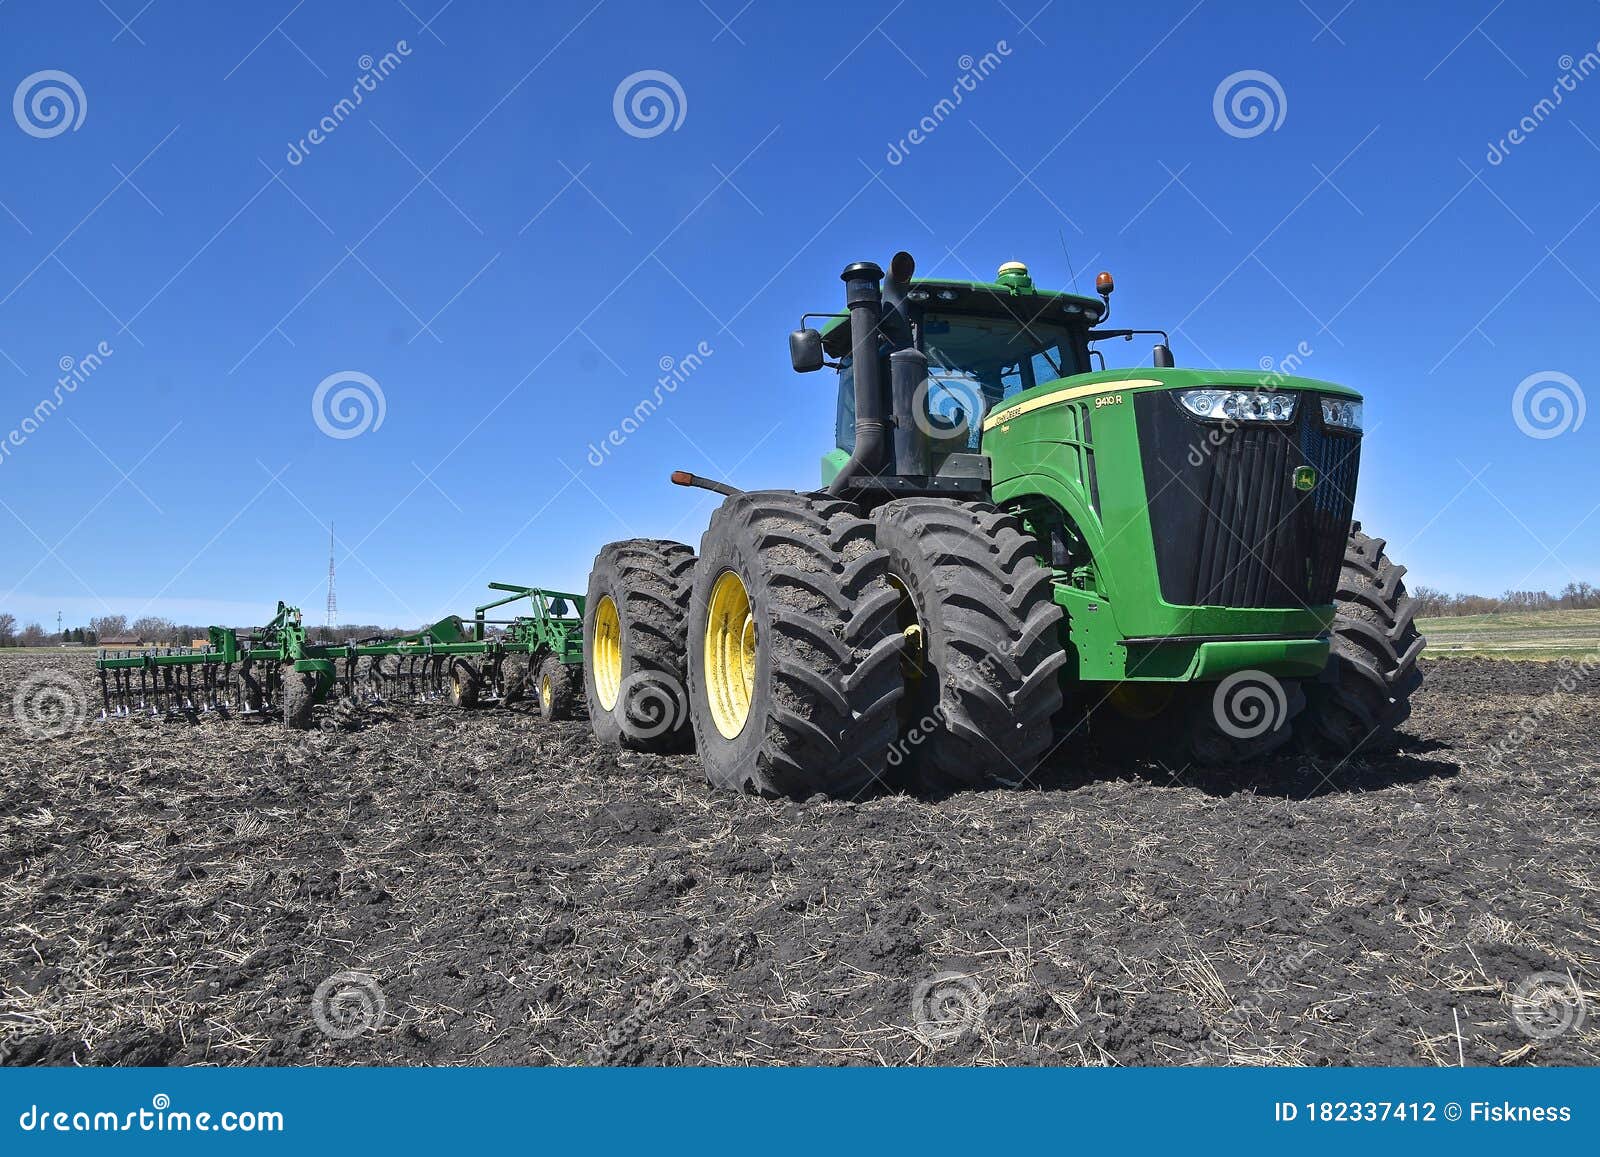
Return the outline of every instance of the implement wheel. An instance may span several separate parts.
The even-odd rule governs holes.
[[[1310,749],[1340,756],[1391,741],[1393,728],[1410,716],[1410,699],[1423,680],[1417,661],[1427,642],[1414,625],[1415,606],[1402,581],[1406,568],[1393,563],[1385,553],[1385,540],[1368,537],[1355,522],[1350,532],[1335,603],[1330,667],[1324,680],[1305,683],[1308,705],[1298,724],[1298,731]]]
[[[583,692],[583,675],[578,666],[563,663],[553,655],[545,658],[539,667],[536,678],[536,688],[541,716],[547,721],[571,719],[576,713],[576,706]]]
[[[726,789],[801,798],[820,793],[852,798],[879,780],[895,737],[902,643],[894,618],[897,596],[886,580],[886,555],[872,544],[872,525],[844,502],[790,492],[752,492],[729,498],[714,514],[702,543],[689,619],[689,677],[691,712],[700,758],[710,783]]]
[[[279,695],[283,721],[288,727],[302,730],[310,727],[318,680],[313,672],[296,672],[293,662],[286,662],[281,665]]]
[[[591,571],[585,607],[583,676],[593,732],[599,743],[643,751],[668,752],[685,750],[693,738],[687,721],[684,660],[685,628],[695,564],[694,550],[685,544],[664,540],[632,539],[603,546]]]
[[[1057,673],[1066,661],[1059,628],[1063,613],[1053,600],[1050,571],[1037,560],[1038,543],[1025,533],[1020,520],[985,503],[916,498],[889,502],[874,512],[877,545],[888,552],[889,581],[899,595],[895,623],[907,640],[905,660],[906,697],[901,706],[899,737],[888,758],[892,767],[907,767],[918,781],[935,789],[1025,782],[1052,747],[1052,717],[1063,704]]]
[[[528,692],[531,657],[520,654],[505,654],[501,669],[503,688],[501,699],[502,705],[509,705],[521,701]]]
[[[456,657],[451,664],[450,685],[451,700],[454,706],[463,710],[474,710],[478,705],[482,684],[481,675],[475,666],[463,657]]]

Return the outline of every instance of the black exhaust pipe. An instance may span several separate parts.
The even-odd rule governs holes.
[[[901,477],[922,477],[930,473],[930,430],[918,410],[925,412],[929,362],[926,354],[914,348],[898,349],[889,356],[893,423],[893,458],[894,472]]]
[[[850,316],[855,405],[855,445],[851,456],[827,488],[829,495],[840,495],[853,478],[864,473],[880,473],[885,463],[887,444],[887,393],[878,354],[882,301],[880,285],[883,278],[883,270],[874,262],[857,262],[847,267],[840,276],[846,286],[846,303]]]

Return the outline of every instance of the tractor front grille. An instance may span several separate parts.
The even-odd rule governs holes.
[[[1336,589],[1353,510],[1361,438],[1324,429],[1318,396],[1302,392],[1293,422],[1285,424],[1237,424],[1229,427],[1191,417],[1168,392],[1150,392],[1134,396],[1149,514],[1163,600],[1176,605],[1251,608],[1291,608],[1331,603]],[[1295,489],[1295,473],[1302,466],[1315,471],[1315,483],[1309,491]]]

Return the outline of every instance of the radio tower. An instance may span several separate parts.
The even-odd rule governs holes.
[[[327,593],[326,626],[331,630],[337,626],[337,605],[335,589],[335,541],[333,527],[330,522],[330,553],[328,570]]]

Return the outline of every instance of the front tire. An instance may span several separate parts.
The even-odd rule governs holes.
[[[906,764],[923,785],[934,788],[1016,785],[1028,779],[1052,747],[1052,718],[1063,703],[1057,674],[1067,658],[1060,636],[1061,609],[1054,604],[1050,571],[1036,560],[1037,546],[1016,518],[986,503],[916,498],[889,502],[874,512],[877,545],[888,552],[890,581],[901,593],[898,626],[908,637],[907,692],[900,716],[900,738],[890,755],[890,764]]]
[[[896,709],[902,690],[899,668],[902,643],[893,618],[897,597],[886,581],[886,554],[874,546],[872,523],[854,514],[848,503],[793,492],[769,491],[732,496],[715,512],[702,542],[689,621],[688,666],[691,712],[699,754],[708,780],[717,787],[769,796],[855,796],[879,780],[896,733]]]
[[[641,751],[681,752],[693,737],[687,722],[685,634],[695,562],[694,550],[685,544],[666,540],[632,539],[605,545],[598,554],[590,574],[584,620],[584,681],[590,709],[591,727],[598,743]]]
[[[1407,568],[1393,563],[1385,552],[1385,540],[1368,537],[1355,522],[1350,532],[1336,598],[1328,679],[1306,683],[1308,703],[1299,727],[1308,747],[1341,757],[1391,741],[1393,729],[1410,716],[1410,699],[1423,680],[1417,662],[1427,642],[1414,623],[1416,608],[1402,581]]]

